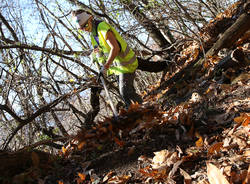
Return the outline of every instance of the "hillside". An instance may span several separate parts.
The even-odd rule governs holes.
[[[106,183],[111,184],[134,183],[178,183],[211,184],[220,183],[247,184],[250,180],[250,140],[249,136],[250,126],[250,43],[250,8],[249,3],[236,3],[223,13],[219,15],[198,33],[203,44],[193,40],[184,42],[175,47],[174,53],[179,53],[165,71],[164,75],[158,83],[149,87],[142,95],[144,100],[143,104],[132,104],[128,110],[120,109],[118,117],[107,117],[102,121],[95,122],[95,126],[90,129],[81,129],[75,134],[67,137],[67,142],[58,153],[53,155],[45,152],[33,149],[36,145],[25,148],[17,152],[0,152],[0,181],[4,184],[23,184],[28,183],[51,184],[69,184],[74,183],[81,184],[92,184]]]

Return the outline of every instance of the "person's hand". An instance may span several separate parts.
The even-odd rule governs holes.
[[[106,71],[109,69],[110,65],[111,64],[108,63],[104,64],[103,68],[104,67]]]
[[[99,47],[95,47],[97,48],[94,48],[93,52],[96,53],[100,52],[99,51]]]

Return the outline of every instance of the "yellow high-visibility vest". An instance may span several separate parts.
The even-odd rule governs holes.
[[[91,34],[91,41],[93,46],[96,47],[100,46],[99,47],[105,55],[109,54],[110,50],[110,47],[106,41],[106,36],[108,31],[111,30],[113,33],[121,48],[120,47],[120,52],[116,58],[115,56],[114,62],[114,66],[112,66],[107,70],[108,75],[113,74],[118,75],[122,73],[133,73],[136,69],[138,66],[138,62],[136,56],[134,52],[128,45],[124,39],[121,36],[112,26],[107,23],[103,21],[98,24],[97,29],[97,33],[99,41],[99,43],[97,43],[93,34]],[[102,61],[103,63],[103,58]]]

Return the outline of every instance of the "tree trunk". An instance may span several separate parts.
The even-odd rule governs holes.
[[[235,67],[246,66],[244,65],[249,65],[249,64],[243,51],[239,49],[236,49],[229,54],[229,55],[224,58],[216,65],[214,70],[215,72],[219,70],[219,69],[223,69],[225,70],[229,68]]]
[[[156,43],[159,47],[164,48],[169,47],[171,44],[166,40],[164,36],[161,32],[151,20],[147,18],[145,14],[141,12],[137,6],[131,1],[120,0],[121,4],[123,4],[125,8],[129,11],[140,24],[147,30],[151,37]]]
[[[91,87],[90,103],[92,107],[92,111],[91,109],[86,115],[86,118],[84,124],[87,128],[89,128],[93,125],[90,124],[93,123],[94,120],[98,113],[99,113],[100,109],[100,103],[99,99],[100,93],[102,89],[103,88],[97,87]]]

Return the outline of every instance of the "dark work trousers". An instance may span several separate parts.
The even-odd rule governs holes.
[[[121,74],[118,76],[119,86],[119,90],[122,97],[127,107],[128,108],[132,102],[132,101],[135,102],[142,103],[142,100],[140,96],[136,92],[133,84],[135,76],[135,73],[123,73],[125,74]]]

